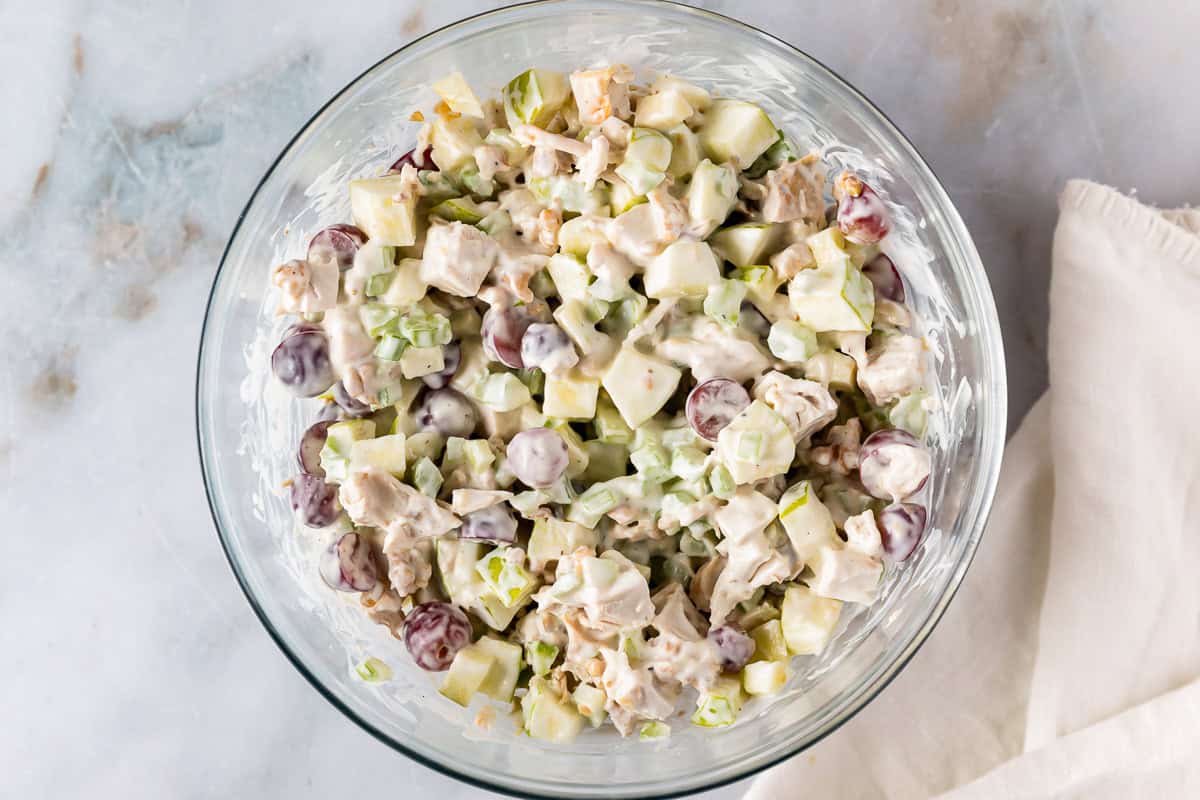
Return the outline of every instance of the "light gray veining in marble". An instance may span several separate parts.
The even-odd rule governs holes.
[[[204,300],[225,239],[257,178],[293,133],[324,100],[369,64],[420,33],[496,4],[461,0],[438,3],[379,0],[164,3],[1,0],[0,10],[0,108],[5,109],[0,170],[0,479],[8,579],[0,585],[0,706],[4,711],[0,797],[359,797],[387,790],[408,797],[477,798],[482,794],[405,760],[361,732],[316,695],[275,649],[251,614],[223,559],[202,497],[192,423],[194,361]],[[957,201],[989,269],[1006,337],[1013,425],[1045,385],[1046,289],[1056,190],[1071,175],[1102,180],[1168,207],[1196,200],[1195,135],[1200,123],[1190,81],[1200,67],[1200,7],[1193,3],[1096,2],[885,2],[799,3],[716,0],[701,5],[746,19],[812,53],[864,91],[916,142]],[[735,798],[736,788],[709,797]]]

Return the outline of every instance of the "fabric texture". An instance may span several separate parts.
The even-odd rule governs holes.
[[[1100,184],[1072,180],[1061,194],[1053,252],[1049,341],[1050,391],[1033,407],[1008,445],[988,529],[957,598],[920,652],[889,688],[836,734],[757,779],[746,800],[794,798],[798,786],[815,787],[829,798],[1104,798],[1200,796],[1200,505],[1200,355],[1189,333],[1200,314],[1200,210],[1155,210]]]

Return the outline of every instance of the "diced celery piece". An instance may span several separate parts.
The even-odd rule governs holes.
[[[438,170],[422,170],[417,173],[422,189],[422,196],[429,202],[434,203],[461,194],[460,188],[449,175]]]
[[[458,177],[462,185],[473,195],[483,197],[490,197],[496,192],[496,184],[494,180],[482,178],[476,167],[469,166],[461,170]]]
[[[757,661],[746,665],[743,670],[742,675],[743,687],[747,693],[754,696],[775,694],[787,683],[787,661]]]
[[[356,225],[365,232],[372,242],[382,245],[407,248],[415,243],[417,230],[416,207],[419,198],[415,186],[406,182],[400,174],[351,181],[349,187],[352,217]]]
[[[399,478],[403,478],[406,467],[406,438],[404,434],[394,434],[371,439],[356,440],[351,446],[350,469],[356,471],[374,468],[389,472]]]
[[[428,313],[420,309],[416,309],[400,317],[396,323],[396,331],[415,347],[423,348],[446,345],[452,340],[452,331],[449,318],[439,313]]]
[[[359,318],[364,328],[371,337],[379,337],[393,330],[399,315],[399,309],[378,304],[364,304],[359,311]]]
[[[478,692],[495,664],[495,659],[489,654],[475,647],[469,646],[459,651],[454,658],[442,686],[439,690],[441,694],[463,707],[468,706],[473,695]]]
[[[389,681],[393,676],[393,671],[387,663],[375,657],[369,657],[355,666],[355,673],[364,681],[370,683],[379,683]]]
[[[684,197],[692,222],[699,226],[698,234],[707,237],[725,221],[737,201],[738,184],[735,172],[724,164],[719,165],[705,159],[696,166]]]
[[[667,132],[672,144],[672,156],[666,172],[672,175],[678,182],[691,176],[701,159],[699,136],[686,125],[682,124],[673,127]]]
[[[839,389],[845,391],[853,391],[857,389],[857,364],[851,356],[834,350],[823,350],[808,358],[804,365],[805,378],[821,383],[832,389]]]
[[[564,743],[573,740],[581,731],[585,722],[584,717],[579,714],[571,703],[562,699],[544,678],[531,678],[528,693],[521,699],[522,711],[526,729],[532,738],[557,743]]]
[[[607,715],[605,710],[606,696],[603,690],[589,684],[582,683],[577,686],[572,695],[576,708],[589,722],[593,728],[597,727],[602,724]]]
[[[718,255],[740,268],[758,264],[765,264],[764,256],[768,255],[783,228],[770,223],[746,223],[719,229],[710,237],[709,242]]]
[[[773,619],[760,625],[752,630],[750,634],[756,645],[753,660],[758,661],[785,661],[789,656],[788,649],[779,619]]]
[[[675,475],[687,481],[695,480],[704,476],[707,471],[706,454],[697,448],[690,446],[683,446],[672,449],[670,471]]]
[[[634,437],[633,431],[625,421],[608,396],[604,394],[599,398],[593,423],[596,429],[597,438],[602,442],[628,445],[633,441]]]
[[[571,504],[566,517],[568,521],[577,523],[589,529],[594,529],[604,514],[613,509],[621,502],[621,498],[616,491],[606,484],[598,483],[591,486]]]
[[[513,225],[510,213],[504,209],[496,209],[488,214],[476,224],[476,227],[494,238],[498,237],[502,234],[512,229]]]
[[[714,556],[717,537],[711,526],[701,520],[689,526],[681,535],[679,541],[679,549],[682,554],[691,557],[710,558]]]
[[[490,374],[483,378],[475,388],[475,397],[484,404],[497,411],[512,411],[530,402],[531,394],[529,390],[516,375],[506,372],[495,374]]]
[[[406,341],[400,337],[390,334],[385,334],[379,341],[374,351],[374,355],[380,359],[390,361],[399,361],[407,345]]]
[[[509,129],[514,129],[522,123],[545,127],[562,107],[570,92],[569,82],[564,74],[536,68],[522,73],[510,81],[501,92]]]
[[[802,363],[817,353],[818,344],[815,332],[798,321],[783,318],[772,324],[767,340],[768,346],[773,355],[783,361],[795,363]]]
[[[523,160],[527,152],[527,148],[518,141],[508,128],[496,128],[489,131],[484,138],[484,144],[498,147],[504,152],[506,161],[511,165],[515,165]]]
[[[558,242],[561,252],[579,258],[585,258],[593,245],[607,242],[603,227],[596,225],[592,218],[578,217],[564,221],[559,231]],[[616,200],[614,192],[610,191],[610,202],[615,205]]]
[[[557,293],[557,289],[551,276],[545,269],[534,274],[530,279],[529,286],[535,297],[543,300],[551,297]]]
[[[714,101],[706,113],[699,132],[701,146],[707,155],[717,162],[734,161],[739,169],[746,169],[778,139],[778,130],[764,111],[756,105],[744,101],[722,98]]]
[[[436,497],[444,480],[443,475],[430,457],[424,456],[415,462],[412,472],[412,483],[422,493],[430,497]]]
[[[821,653],[830,640],[837,625],[842,604],[839,600],[819,596],[807,587],[799,584],[790,584],[786,589],[781,609],[781,621],[782,631],[789,651],[796,655],[815,655]]]
[[[608,198],[604,183],[598,183],[589,190],[581,179],[567,175],[554,175],[529,179],[528,187],[537,199],[547,206],[557,204],[565,211],[586,214],[597,214],[607,216]]]
[[[630,453],[630,460],[637,471],[644,479],[656,483],[663,483],[671,478],[670,463],[671,457],[662,445],[649,444]]]
[[[600,324],[600,328],[615,340],[622,341],[633,327],[645,318],[648,307],[648,299],[640,293],[632,292],[615,303],[607,316]]]
[[[511,702],[522,665],[522,649],[519,645],[488,636],[483,636],[471,646],[490,656],[493,660],[493,664],[478,691],[495,700],[506,703]]]
[[[747,286],[743,281],[723,279],[719,283],[709,287],[708,293],[703,304],[703,312],[727,328],[733,328],[738,325],[740,318],[740,308],[747,295]]]
[[[649,420],[663,407],[673,394],[683,373],[671,364],[656,357],[642,354],[630,345],[622,348],[603,377],[602,384],[629,428],[635,429]]]
[[[341,482],[348,476],[353,444],[357,441],[371,439],[375,434],[375,424],[370,418],[336,423],[328,427],[326,441],[320,454],[320,460],[328,480],[332,482]]]
[[[463,454],[466,465],[475,473],[481,473],[490,468],[495,461],[495,453],[488,441],[484,439],[472,439],[463,443]]]
[[[525,643],[525,656],[535,676],[545,677],[549,672],[559,653],[559,648],[555,645],[540,641]]]
[[[651,740],[665,738],[670,735],[670,726],[663,722],[655,720],[646,722],[642,725],[639,731],[639,740]]]
[[[384,296],[396,275],[396,270],[393,269],[388,271],[373,274],[367,281],[365,287],[365,293],[367,297],[375,298],[379,298]]]
[[[737,484],[727,467],[722,464],[718,464],[713,467],[708,477],[714,495],[721,499],[729,499],[736,491]]]
[[[460,197],[445,200],[433,208],[430,213],[443,219],[475,225],[481,222],[485,216],[478,204],[468,197]]]

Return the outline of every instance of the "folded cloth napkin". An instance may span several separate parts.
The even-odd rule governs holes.
[[[1034,406],[1009,444],[988,529],[958,596],[927,643],[894,683],[839,732],[756,780],[745,800],[793,798],[801,786],[831,798],[1061,798],[1200,797],[1200,425],[1200,352],[1190,324],[1200,317],[1200,210],[1155,210],[1094,182],[1071,181],[1060,196],[1060,218],[1054,239],[1049,352],[1051,390]]]

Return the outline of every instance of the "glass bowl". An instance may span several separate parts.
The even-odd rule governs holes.
[[[1006,397],[1002,345],[995,308],[981,263],[961,219],[930,169],[902,134],[858,92],[813,59],[769,35],[708,11],[647,0],[550,0],[485,13],[420,38],[369,69],[321,109],[271,166],[248,203],[227,247],[209,299],[198,363],[197,425],[205,484],[220,539],[251,605],[282,650],[324,696],[372,735],[428,766],[483,787],[530,796],[615,798],[685,794],[740,779],[806,749],[853,716],[902,669],[944,613],[976,550],[993,495],[1005,435]],[[604,62],[630,64],[640,71],[668,71],[724,94],[759,102],[796,141],[822,149],[831,167],[855,167],[892,202],[896,228],[885,242],[906,277],[932,351],[931,389],[940,406],[930,419],[934,470],[927,489],[931,531],[913,559],[890,571],[881,601],[845,616],[833,645],[822,656],[800,659],[785,693],[747,706],[733,727],[708,731],[677,720],[670,738],[648,742],[595,733],[558,747],[520,736],[503,714],[489,732],[471,724],[477,710],[464,711],[436,693],[436,677],[414,668],[399,642],[366,618],[356,601],[324,588],[316,578],[314,532],[296,528],[279,485],[294,472],[294,444],[315,413],[312,401],[295,402],[269,378],[268,355],[286,321],[275,316],[268,275],[273,265],[304,253],[308,236],[324,225],[349,219],[346,180],[377,173],[415,142],[417,126],[408,119],[413,109],[432,106],[431,81],[459,69],[481,96],[496,94],[507,79],[532,65],[567,71]],[[366,683],[351,668],[368,655],[384,659],[396,673],[389,683]]]

